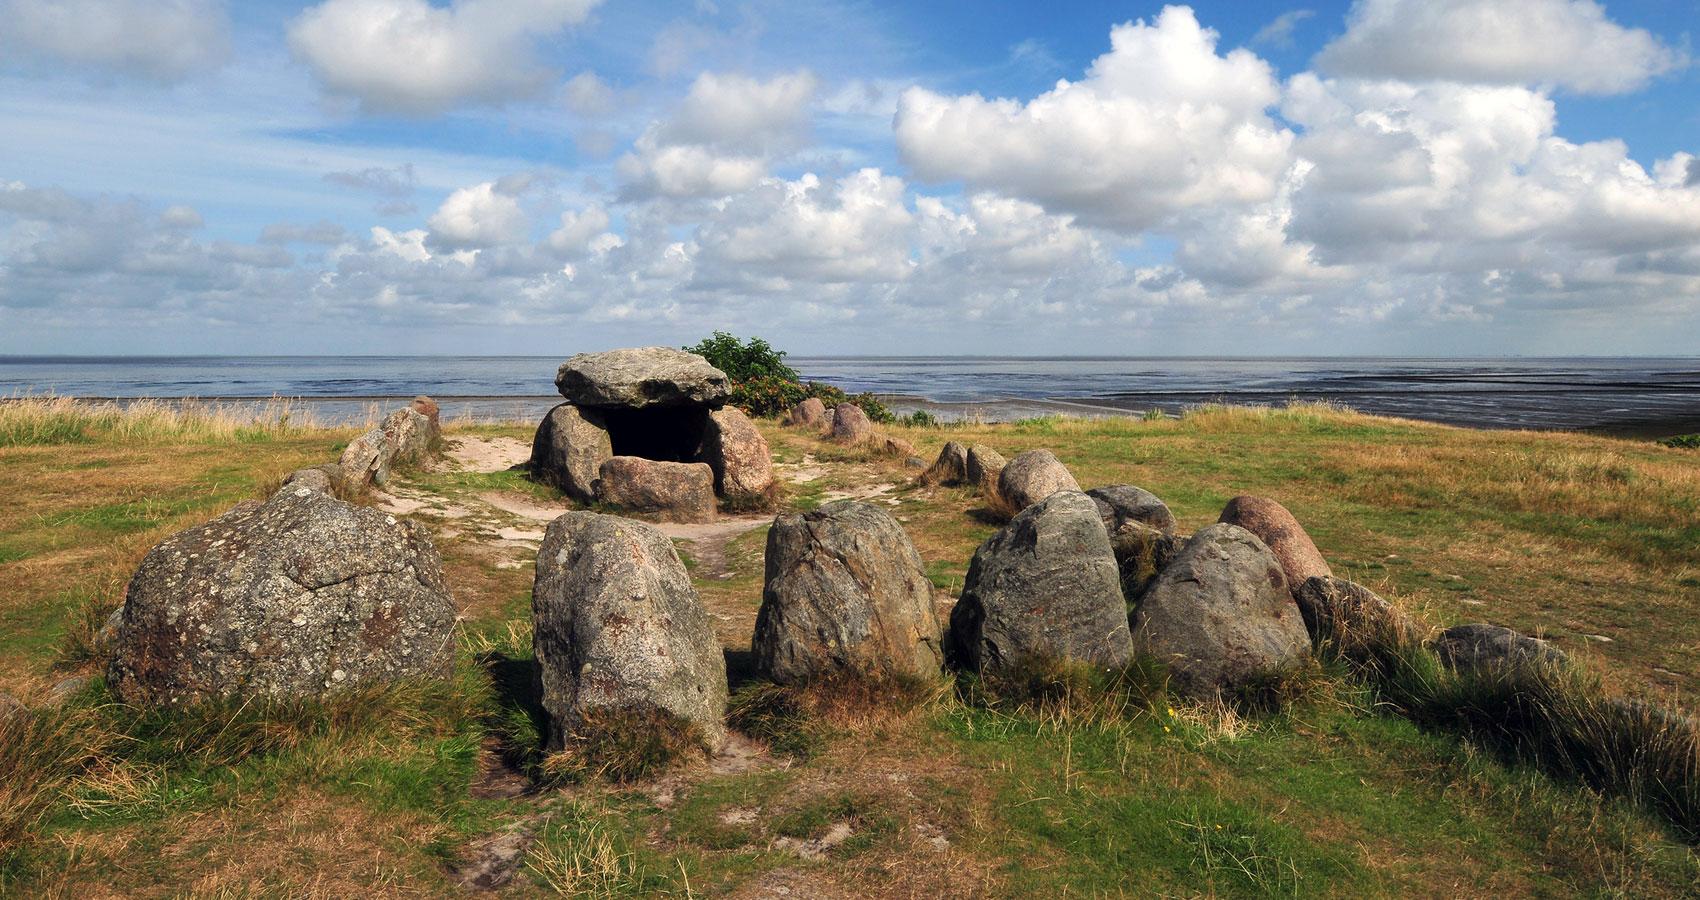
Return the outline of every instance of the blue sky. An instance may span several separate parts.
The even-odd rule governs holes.
[[[0,0],[0,353],[567,353],[633,344],[689,343],[715,329],[759,335],[796,353],[1193,354],[1693,354],[1700,338],[1700,87],[1691,45],[1700,5],[1572,0],[1382,0],[1294,4],[679,2],[568,0],[336,0],[227,4],[212,0]]]

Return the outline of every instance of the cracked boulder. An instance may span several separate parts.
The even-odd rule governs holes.
[[[376,510],[346,503],[304,485],[284,486],[263,503],[248,500],[214,520],[167,537],[148,553],[126,588],[126,601],[115,618],[108,678],[113,690],[127,702],[172,705],[210,697],[314,697],[361,685],[419,677],[446,677],[452,663],[455,604],[444,579],[441,561],[423,528]]]
[[[569,403],[561,403],[546,414],[535,433],[528,467],[536,477],[559,488],[575,501],[588,502],[594,500],[594,488],[602,463],[613,457],[612,443],[602,413],[593,409],[581,409]]]
[[[346,487],[356,491],[368,485],[382,485],[388,482],[392,468],[419,464],[429,456],[433,423],[425,416],[411,407],[392,411],[377,428],[353,440],[339,458],[338,465]]]
[[[771,451],[765,439],[751,420],[739,408],[727,406],[710,413],[701,451],[701,461],[707,463],[713,471],[716,494],[728,497],[762,497],[774,483]]]

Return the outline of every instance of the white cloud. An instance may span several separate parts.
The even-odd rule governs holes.
[[[1270,65],[1241,48],[1220,57],[1215,53],[1216,32],[1201,27],[1189,8],[1168,6],[1150,25],[1142,21],[1112,29],[1112,51],[1096,60],[1083,81],[1058,83],[1055,88],[1025,104],[1009,99],[987,100],[978,95],[948,97],[913,87],[901,97],[895,125],[900,156],[925,180],[964,180],[968,185],[1038,202],[1052,213],[1074,213],[1083,222],[1135,233],[1154,226],[1178,212],[1201,206],[1256,203],[1272,196],[1288,163],[1292,134],[1276,125],[1265,112],[1280,96]]]
[[[1347,32],[1320,52],[1316,63],[1325,71],[1361,77],[1559,86],[1586,94],[1613,94],[1636,90],[1653,77],[1686,64],[1686,59],[1646,30],[1622,26],[1608,19],[1603,8],[1591,0],[1356,0],[1349,14]]]
[[[581,211],[568,210],[561,215],[560,225],[545,238],[544,244],[560,257],[568,259],[580,258],[598,249],[605,250],[619,245],[619,237],[607,233],[611,218],[600,206],[592,205]]]
[[[593,72],[586,70],[568,80],[563,86],[562,99],[570,110],[584,116],[591,117],[606,116],[615,110],[615,95],[613,89]]]
[[[453,191],[428,220],[430,246],[456,250],[470,250],[516,243],[525,237],[528,217],[514,193],[500,191],[496,182],[486,182]]]
[[[902,180],[873,169],[865,169],[828,183],[809,173],[796,180],[767,179],[753,189],[729,199],[695,234],[699,248],[699,283],[784,285],[793,280],[810,282],[897,281],[908,276],[912,215],[906,207]]]
[[[220,0],[0,0],[0,58],[17,56],[41,58],[74,66],[134,74],[161,81],[174,81],[224,62],[230,55],[227,17]]]
[[[162,211],[159,216],[159,221],[162,226],[178,229],[198,229],[204,227],[205,221],[201,213],[191,205],[181,204],[171,206]]]
[[[535,94],[557,75],[537,60],[532,41],[586,20],[600,0],[458,0],[446,9],[421,0],[327,0],[305,11],[288,27],[292,53],[312,69],[330,93],[354,98],[365,111],[417,115],[431,115],[463,103],[499,103]]]
[[[616,165],[626,184],[623,194],[630,199],[657,196],[677,198],[721,197],[754,187],[773,159],[803,145],[808,123],[807,111],[819,83],[809,71],[803,70],[762,80],[740,75],[701,74],[669,116],[651,124]]]
[[[1251,44],[1268,44],[1286,49],[1293,48],[1292,33],[1300,22],[1315,16],[1315,10],[1307,9],[1295,9],[1284,12],[1259,30],[1251,39]]]

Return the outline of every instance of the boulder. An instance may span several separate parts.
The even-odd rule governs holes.
[[[894,457],[909,457],[915,453],[915,446],[909,441],[887,435],[875,434],[875,442],[881,453]]]
[[[848,444],[858,443],[870,439],[873,433],[871,421],[860,407],[852,403],[842,403],[834,409],[830,435],[833,441]]]
[[[595,498],[594,485],[602,464],[613,456],[611,439],[601,413],[593,409],[581,409],[568,402],[553,408],[541,421],[535,434],[528,466],[535,476],[556,486],[577,502],[590,502]]]
[[[662,462],[631,456],[614,456],[601,464],[594,494],[599,502],[630,511],[652,515],[665,521],[688,523],[705,523],[714,521],[716,509],[712,470],[706,463],[682,463]]]
[[[60,707],[87,687],[93,680],[93,676],[84,675],[66,677],[57,681],[50,687],[47,696],[43,702],[43,706],[54,708]]]
[[[1349,658],[1363,659],[1379,645],[1390,642],[1401,643],[1418,641],[1418,629],[1408,616],[1368,588],[1350,581],[1330,576],[1314,576],[1303,581],[1293,593],[1307,629],[1314,643],[1329,641]]]
[[[1155,495],[1136,486],[1123,484],[1113,484],[1092,489],[1086,492],[1096,503],[1107,531],[1113,535],[1123,524],[1130,522],[1140,523],[1166,533],[1173,532],[1176,526],[1175,518],[1164,502]]]
[[[535,655],[539,665],[543,707],[548,716],[547,744],[550,749],[563,749],[585,713],[594,710],[660,710],[696,725],[713,749],[725,738],[723,719],[728,693],[724,656],[710,620],[670,540],[653,526],[633,520],[587,512],[568,512],[548,525],[537,559],[532,606]]]
[[[967,466],[967,449],[959,442],[951,440],[946,442],[938,457],[922,476],[923,482],[931,484],[947,484],[959,482],[966,478]]]
[[[1557,664],[1568,660],[1567,654],[1542,640],[1505,627],[1482,623],[1457,625],[1444,631],[1437,639],[1435,649],[1442,663],[1450,669],[1464,671],[1482,668],[1537,664]]]
[[[441,561],[424,528],[374,509],[352,505],[306,487],[286,487],[262,503],[247,500],[219,518],[167,537],[149,552],[128,584],[107,675],[114,692],[128,702],[169,705],[210,697],[314,697],[355,686],[409,678],[446,676],[453,661],[456,608],[444,579]]]
[[[904,459],[904,468],[926,469],[928,466],[927,462],[922,458],[917,456],[911,456]]]
[[[1013,510],[1020,511],[1060,491],[1080,492],[1080,487],[1070,472],[1049,450],[1037,449],[1018,454],[1002,467],[997,484],[997,493]]]
[[[1232,498],[1221,514],[1219,522],[1238,526],[1254,534],[1274,552],[1290,585],[1296,588],[1309,578],[1319,576],[1333,576],[1330,568],[1306,532],[1288,510],[1274,500],[1248,495]]]
[[[751,420],[738,407],[726,406],[711,413],[701,452],[701,460],[709,465],[713,472],[715,493],[729,497],[755,497],[765,494],[774,482],[771,452],[765,439]]]
[[[942,658],[940,627],[933,609],[932,588],[920,558],[900,525],[888,512],[870,504],[838,500],[806,513],[777,516],[767,538],[765,586],[752,644],[758,673],[782,684],[841,671],[879,672],[930,677],[939,674]]]
[[[323,493],[330,493],[333,485],[333,479],[325,466],[316,467],[297,470],[286,476],[282,483],[281,487],[303,487]]]
[[[430,424],[427,418],[410,408],[397,409],[385,417],[379,427],[356,438],[345,450],[339,459],[338,465],[346,487],[357,491],[368,485],[382,485],[388,482],[393,467],[418,464],[426,459],[430,451]]]
[[[695,406],[718,408],[725,404],[731,390],[728,376],[699,355],[666,347],[645,347],[575,355],[560,366],[556,380],[557,389],[567,401],[580,407],[611,407],[637,409],[655,406]]]
[[[420,395],[413,398],[409,407],[426,418],[429,426],[428,431],[428,437],[433,440],[441,438],[440,415],[440,408],[438,403],[428,396]]]
[[[1042,658],[1071,660],[1116,667],[1130,661],[1132,650],[1126,608],[1113,555],[1094,502],[1078,491],[1061,491],[1024,510],[976,550],[966,577],[964,590],[950,617],[952,658],[968,669],[997,668]]]
[[[965,466],[965,476],[968,482],[976,486],[982,494],[989,497],[996,496],[999,479],[1007,461],[996,451],[985,444],[974,444],[968,448]]]
[[[1292,665],[1310,652],[1311,641],[1277,558],[1267,545],[1250,532],[1230,524],[1214,524],[1197,533],[1159,575],[1138,602],[1133,618],[1135,646],[1169,666],[1173,685],[1184,694],[1199,697],[1240,686],[1259,673]]]
[[[827,409],[823,401],[816,397],[810,397],[800,402],[790,410],[788,417],[788,424],[795,426],[801,426],[821,428],[827,424]]]

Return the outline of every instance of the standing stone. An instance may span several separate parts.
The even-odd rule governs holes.
[[[722,744],[728,689],[724,658],[710,620],[670,540],[650,524],[588,512],[568,512],[550,523],[538,553],[533,595],[534,650],[541,671],[542,705],[549,718],[547,744],[550,749],[562,749],[586,712],[594,710],[660,710],[697,725],[712,750]]]
[[[1257,536],[1234,525],[1216,524],[1199,531],[1140,598],[1133,619],[1135,645],[1168,666],[1176,689],[1196,698],[1241,685],[1257,674],[1295,663],[1309,652],[1312,644],[1277,558]]]
[[[857,404],[847,402],[838,405],[834,410],[831,429],[831,437],[834,441],[847,444],[858,443],[872,438],[872,424],[864,411]]]
[[[974,444],[968,449],[965,466],[965,475],[969,483],[975,485],[984,496],[991,497],[996,496],[999,479],[1007,461],[996,451],[985,444]]]
[[[962,596],[950,615],[952,655],[963,667],[977,669],[1016,665],[1039,658],[1064,659],[1115,667],[1130,661],[1132,651],[1127,612],[1111,547],[1093,501],[1083,493],[1063,490],[1026,509],[978,548],[968,571]]]
[[[774,481],[771,452],[765,439],[751,420],[740,410],[731,405],[711,412],[701,453],[701,461],[707,463],[713,471],[715,491],[723,497],[758,497],[766,493]]]
[[[430,424],[427,418],[410,408],[396,410],[386,416],[379,427],[355,439],[340,456],[338,463],[346,487],[357,490],[369,485],[382,485],[388,482],[393,467],[416,464],[428,457],[430,442]]]
[[[952,440],[946,442],[935,462],[923,474],[922,479],[925,484],[949,484],[958,482],[966,478],[967,466],[967,449],[959,442]]]
[[[817,397],[810,397],[800,402],[789,411],[788,421],[792,426],[824,427],[827,422],[827,410],[822,400]]]
[[[594,498],[594,487],[601,465],[613,456],[611,440],[601,413],[593,409],[580,409],[569,402],[555,406],[544,418],[535,433],[528,467],[537,477],[556,486],[577,502],[591,502]]]
[[[931,677],[939,674],[942,657],[940,628],[933,610],[932,589],[921,560],[900,525],[886,511],[866,503],[840,500],[806,513],[778,516],[767,536],[765,585],[752,643],[758,672],[782,684],[842,671],[875,672]]]
[[[1236,525],[1254,534],[1272,550],[1278,559],[1290,585],[1296,588],[1309,578],[1319,576],[1333,576],[1330,568],[1306,532],[1288,510],[1274,500],[1248,495],[1232,498],[1221,514],[1219,522]]]
[[[1172,513],[1162,500],[1150,492],[1132,485],[1112,484],[1086,491],[1097,505],[1107,531],[1113,534],[1126,522],[1139,522],[1166,533],[1175,530],[1176,521]]]
[[[1366,587],[1347,580],[1329,576],[1314,576],[1304,581],[1294,592],[1296,602],[1314,643],[1329,641],[1349,658],[1363,659],[1381,642],[1413,643],[1419,638],[1417,627],[1404,613]]]
[[[599,502],[630,511],[654,515],[665,521],[688,523],[705,523],[714,521],[716,509],[712,470],[706,463],[680,463],[662,462],[631,456],[614,456],[601,465],[596,486],[596,497]]]
[[[285,487],[264,502],[246,501],[217,519],[167,537],[149,552],[128,585],[107,677],[114,691],[127,702],[170,705],[208,697],[314,697],[359,685],[447,674],[453,660],[456,608],[444,579],[441,562],[424,528],[370,508],[355,506],[306,487]]]
[[[1526,635],[1509,628],[1483,623],[1475,623],[1455,626],[1444,631],[1436,641],[1436,651],[1442,663],[1450,669],[1459,670],[1534,664],[1558,664],[1568,659],[1568,655],[1543,640]]]
[[[429,424],[428,435],[433,440],[441,438],[440,413],[439,404],[433,399],[427,396],[420,395],[413,398],[410,404],[411,408],[426,418]]]
[[[627,409],[640,409],[652,406],[696,406],[719,408],[725,404],[730,393],[729,378],[700,355],[665,347],[623,349],[573,356],[560,367],[556,380],[557,389],[567,401],[581,407],[615,407]]]
[[[1080,487],[1070,472],[1049,450],[1037,449],[1018,454],[1004,465],[998,479],[997,492],[1015,511],[1023,510],[1059,491],[1080,491]]]

